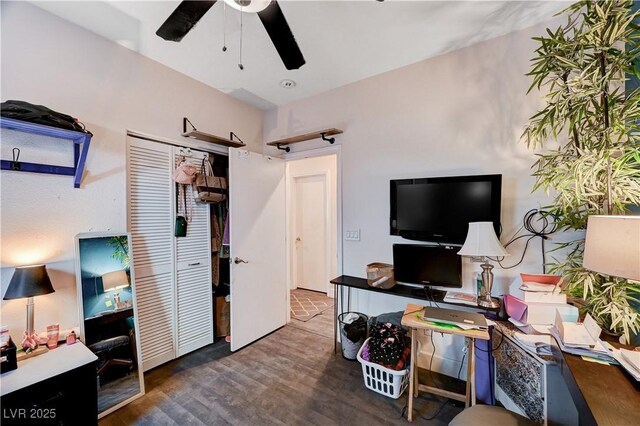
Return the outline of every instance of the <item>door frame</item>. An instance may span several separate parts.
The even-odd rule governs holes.
[[[336,276],[342,275],[343,267],[342,213],[342,169],[341,146],[337,145],[328,147],[285,154],[282,158],[285,160],[286,164],[285,178],[286,182],[286,242],[286,254],[287,288],[291,290],[293,279],[293,259],[294,253],[292,249],[292,245],[294,237],[292,232],[293,220],[292,190],[293,178],[289,170],[289,161],[318,157],[335,155],[336,161],[336,207],[336,244],[335,248],[336,264]],[[327,296],[333,298],[336,296],[335,287],[330,285],[327,280]],[[288,297],[287,302],[287,316],[291,321],[290,314],[290,301]],[[329,248],[332,249],[331,244],[329,240]]]

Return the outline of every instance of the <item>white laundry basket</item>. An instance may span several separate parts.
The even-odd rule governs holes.
[[[364,360],[361,355],[363,350],[369,343],[370,337],[363,344],[358,352],[357,357],[362,366],[364,381],[366,387],[371,390],[394,399],[398,399],[402,394],[408,385],[409,371],[408,367],[402,370],[392,370],[381,365]]]

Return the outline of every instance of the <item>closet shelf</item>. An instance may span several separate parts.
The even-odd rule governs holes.
[[[0,117],[0,127],[27,133],[58,138],[58,139],[71,140],[74,144],[74,166],[72,167],[37,163],[21,162],[17,158],[13,161],[5,160],[0,160],[0,169],[5,170],[51,174],[74,176],[74,188],[79,188],[84,170],[92,134],[63,129],[4,117]]]
[[[211,134],[202,132],[197,130],[190,122],[187,117],[183,117],[183,131],[182,136],[216,144],[223,145],[223,146],[237,148],[243,147],[246,145],[232,132],[230,132],[230,137],[229,139],[221,137]],[[187,131],[187,122],[191,125],[192,129],[191,131]],[[234,135],[238,141],[233,140]]]
[[[308,133],[296,136],[281,139],[273,141],[267,143],[267,145],[276,147],[281,150],[280,146],[284,146],[297,143],[314,139],[321,138],[326,141],[332,144],[335,142],[335,138],[327,138],[327,136],[331,136],[343,133],[341,129],[332,128],[322,130]],[[289,147],[283,149],[289,152]]]
[[[182,136],[200,140],[225,146],[237,148],[246,146],[244,145],[246,144],[235,141],[214,135],[205,133],[199,131],[193,130],[193,131],[182,133]]]

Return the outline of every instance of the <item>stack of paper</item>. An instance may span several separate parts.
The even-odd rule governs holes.
[[[611,351],[613,356],[637,381],[640,381],[640,352],[623,349],[615,349]]]
[[[551,335],[532,335],[520,333],[515,333],[514,338],[518,340],[525,349],[535,354],[540,355],[552,355],[551,346]]]
[[[477,298],[475,295],[463,293],[455,292],[448,291],[443,299],[443,302],[457,303],[466,304],[472,306],[477,306]]]
[[[557,312],[554,326],[550,328],[551,335],[555,337],[562,351],[576,355],[583,356],[587,356],[609,362],[614,362],[613,354],[599,338],[601,330],[593,318],[588,313],[583,323],[568,322],[563,320],[559,312]]]

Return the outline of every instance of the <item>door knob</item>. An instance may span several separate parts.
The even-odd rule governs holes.
[[[246,263],[244,264],[249,263],[249,262],[242,259],[238,257],[236,257],[234,258],[234,262],[235,264]]]

